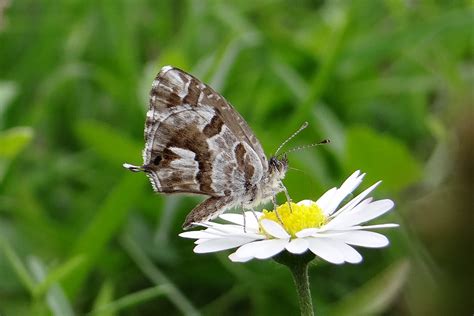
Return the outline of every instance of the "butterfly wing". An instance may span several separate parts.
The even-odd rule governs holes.
[[[225,99],[208,86],[181,70],[167,66],[162,68],[154,81],[150,95],[150,105],[145,126],[145,137],[146,145],[143,153],[144,167],[155,191],[168,193],[181,192],[204,194],[216,197],[242,194],[242,190],[260,181],[267,168],[267,161],[260,144],[243,119]]]

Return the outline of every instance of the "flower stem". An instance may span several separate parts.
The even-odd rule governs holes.
[[[299,303],[301,314],[303,316],[314,316],[314,312],[313,307],[311,294],[309,284],[308,269],[308,265],[311,260],[315,257],[313,253],[307,253],[300,255],[295,255],[285,251],[274,258],[277,262],[287,266],[290,270],[292,274],[295,284],[298,296]]]
[[[310,289],[309,287],[308,268],[308,263],[303,263],[303,264],[290,267],[296,287],[297,293],[298,293],[301,315],[308,316],[313,316],[314,314]]]

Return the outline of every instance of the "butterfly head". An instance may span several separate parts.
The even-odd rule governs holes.
[[[280,159],[278,156],[272,156],[269,160],[269,173],[274,176],[275,176],[280,179],[283,179],[285,175],[288,168],[288,159],[286,155],[282,155]]]

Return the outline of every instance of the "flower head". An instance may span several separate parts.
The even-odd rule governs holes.
[[[277,209],[273,211],[263,210],[263,214],[259,218],[260,223],[264,220],[269,219],[281,224],[284,228],[293,238],[297,238],[296,233],[306,228],[313,228],[320,227],[326,223],[327,219],[322,210],[316,203],[309,200],[305,200],[298,203],[289,202],[277,207]],[[265,234],[265,229],[262,225],[261,229]]]
[[[254,212],[248,211],[243,214],[221,214],[220,218],[230,223],[226,224],[211,222],[203,222],[204,230],[180,233],[181,237],[196,239],[194,252],[199,253],[215,252],[235,248],[239,248],[228,257],[234,262],[245,262],[254,258],[261,259],[271,258],[284,250],[294,254],[301,254],[309,250],[321,258],[334,264],[351,263],[358,263],[362,261],[362,256],[352,246],[375,248],[387,246],[390,241],[382,234],[370,231],[370,229],[397,227],[397,224],[361,225],[389,211],[395,204],[389,199],[373,201],[371,197],[365,198],[380,182],[376,183],[361,193],[339,209],[342,200],[359,186],[365,174],[356,171],[338,188],[332,188],[321,196],[317,201],[305,200],[295,203],[285,203],[273,211]]]

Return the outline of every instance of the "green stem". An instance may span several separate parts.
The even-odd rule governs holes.
[[[295,282],[296,288],[298,294],[301,313],[301,315],[308,316],[313,316],[314,314],[310,289],[309,287],[308,268],[308,262],[300,265],[296,265],[290,268]]]
[[[309,284],[308,269],[308,265],[310,261],[314,259],[315,256],[311,253],[307,253],[300,255],[295,255],[286,251],[275,257],[275,261],[287,266],[290,270],[292,274],[295,284],[298,296],[299,303],[301,314],[303,316],[314,316],[314,312]]]

